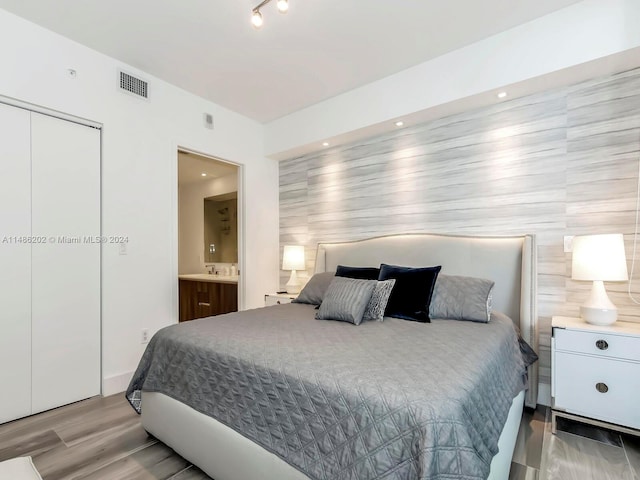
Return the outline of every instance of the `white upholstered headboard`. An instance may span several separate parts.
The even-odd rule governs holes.
[[[371,238],[363,240],[337,243],[319,243],[316,256],[315,272],[334,271],[339,264],[354,266],[377,266],[381,263],[409,266],[442,266],[442,273],[487,278],[495,282],[493,293],[493,308],[510,316],[519,327],[523,338],[537,353],[538,349],[538,334],[536,300],[537,280],[537,260],[535,239],[533,235],[506,237],[488,237],[428,234],[405,234]],[[529,385],[525,402],[527,406],[535,408],[537,402],[538,384],[538,365],[536,361],[529,369]]]

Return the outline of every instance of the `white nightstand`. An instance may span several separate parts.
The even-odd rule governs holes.
[[[265,295],[265,306],[270,306],[279,304],[283,304],[292,303],[290,302],[298,296],[294,294],[280,293],[271,293]]]
[[[552,320],[552,433],[556,432],[556,416],[562,417],[640,436],[640,409],[638,405],[640,394],[640,324],[619,321],[610,326],[598,326],[589,324],[578,318],[554,316]]]

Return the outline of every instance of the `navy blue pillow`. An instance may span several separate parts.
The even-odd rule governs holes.
[[[380,272],[380,268],[372,267],[352,267],[348,266],[338,265],[335,276],[351,278],[355,279],[374,280],[378,280]]]
[[[418,268],[381,264],[378,280],[396,279],[395,284],[385,311],[386,316],[421,322],[430,322],[429,313],[429,308],[437,276],[441,269],[441,266]]]

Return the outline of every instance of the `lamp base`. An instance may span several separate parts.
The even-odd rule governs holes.
[[[301,284],[298,279],[297,276],[296,270],[292,270],[290,278],[286,285],[286,289],[287,293],[292,294],[297,294],[300,292],[301,288]]]
[[[595,325],[606,326],[614,324],[617,320],[617,309],[601,309],[582,306],[581,305],[580,310],[581,319],[582,317],[587,323]]]
[[[607,294],[602,281],[593,281],[593,283],[589,298],[580,308],[581,317],[588,323],[596,325],[611,325],[617,321],[617,308],[610,300]]]

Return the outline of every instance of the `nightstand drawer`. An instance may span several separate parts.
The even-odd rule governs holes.
[[[265,306],[271,306],[281,304],[286,304],[291,302],[291,300],[289,299],[275,297],[267,295],[266,297],[265,295]]]
[[[282,294],[265,294],[265,306],[270,306],[282,304],[286,304],[291,303],[292,300],[296,298],[296,295]]]
[[[554,329],[555,347],[557,350],[602,356],[603,357],[640,361],[640,339],[636,337],[603,333],[572,330],[567,330],[560,328]]]
[[[640,363],[621,361],[605,358],[599,358],[556,351],[553,360],[555,400],[554,408],[572,413],[634,428],[640,428],[640,410],[637,405],[640,388]]]

